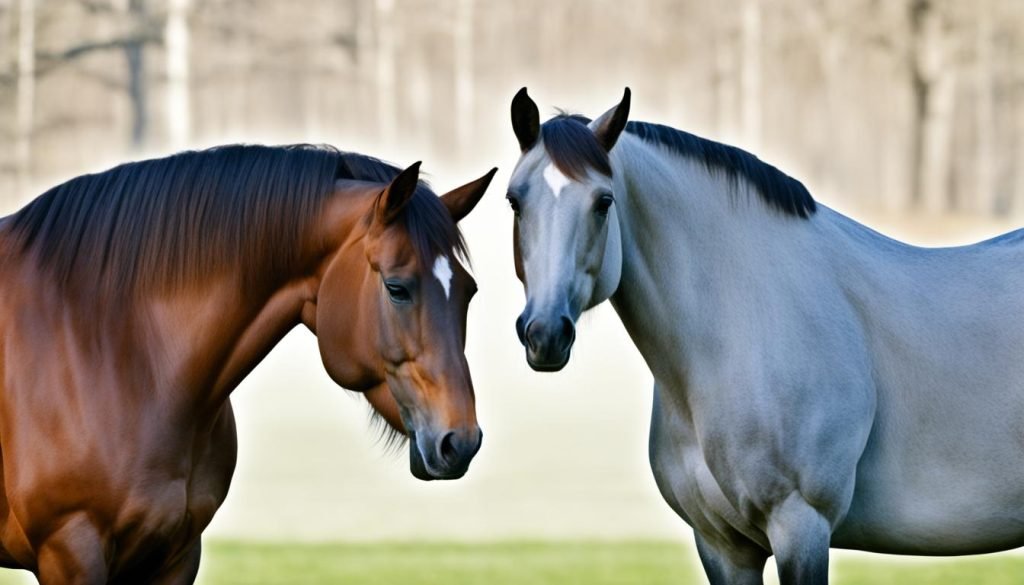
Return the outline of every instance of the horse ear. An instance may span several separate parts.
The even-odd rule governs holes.
[[[398,174],[378,197],[376,207],[376,220],[383,225],[388,225],[397,219],[414,194],[418,185],[420,164],[419,160]]]
[[[535,145],[539,134],[539,111],[536,105],[527,93],[527,88],[523,87],[513,98],[511,106],[511,118],[513,129],[517,138],[522,152],[526,152]]]
[[[590,123],[590,127],[593,131],[599,143],[604,147],[606,151],[610,151],[614,146],[621,133],[624,129],[628,120],[631,98],[631,90],[626,86],[622,100],[618,104]]]
[[[483,196],[498,169],[495,167],[482,177],[464,185],[456,188],[441,196],[441,200],[451,215],[454,221],[458,222],[470,213]]]

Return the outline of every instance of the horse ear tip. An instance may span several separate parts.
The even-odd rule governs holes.
[[[528,94],[526,85],[516,93],[513,99],[513,104],[525,104],[532,101]]]
[[[419,174],[422,161],[417,161],[408,166],[403,173],[414,174],[418,175]]]

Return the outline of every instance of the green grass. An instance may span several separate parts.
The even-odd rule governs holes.
[[[322,583],[427,585],[479,584],[590,585],[621,584],[649,585],[686,583],[693,574],[682,546],[675,543],[629,542],[625,543],[511,543],[469,545],[463,544],[369,544],[285,546],[219,543],[209,547],[208,565],[204,567],[203,585],[317,584]]]
[[[703,583],[691,545],[671,542],[522,542],[482,544],[406,543],[354,544],[266,544],[219,541],[205,546],[200,585],[309,585],[322,583],[428,585],[482,584],[491,585],[526,584],[649,585]],[[837,558],[833,564],[833,585],[902,585],[907,583],[957,585],[1006,585],[1024,583],[1024,555],[1003,555],[958,559],[902,559],[898,557],[864,556]],[[0,572],[0,585],[32,583],[22,572]]]

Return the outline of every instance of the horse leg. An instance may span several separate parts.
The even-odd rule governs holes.
[[[828,585],[829,552],[831,530],[829,522],[814,508],[805,501],[798,493],[794,493],[770,513],[767,529],[770,545],[775,556],[781,585]]]
[[[155,585],[192,585],[195,581],[199,570],[201,553],[201,541],[197,540],[191,549],[190,549],[173,564],[156,576],[151,582]]]
[[[106,546],[99,532],[89,519],[85,512],[79,512],[70,516],[59,529],[49,535],[41,544],[37,557],[38,564],[37,575],[40,585],[104,585],[108,579],[108,569],[105,554]]]
[[[763,573],[767,555],[755,547],[745,550],[731,548],[727,551],[713,545],[696,531],[694,531],[698,553],[710,585],[763,585]]]

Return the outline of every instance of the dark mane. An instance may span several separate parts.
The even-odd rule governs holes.
[[[145,289],[174,289],[233,267],[240,267],[247,284],[293,273],[301,251],[302,235],[308,231],[338,179],[389,182],[401,169],[370,157],[323,146],[299,145],[284,146],[228,145],[200,151],[189,151],[162,158],[124,164],[100,173],[80,176],[52,188],[9,218],[23,253],[34,254],[41,268],[50,273],[64,289],[83,290],[90,294],[126,294]],[[438,198],[423,183],[406,209],[405,223],[417,252],[424,256],[451,251],[465,253],[460,233]]]
[[[589,119],[578,115],[561,113],[541,125],[541,134],[545,150],[554,165],[568,178],[578,181],[582,180],[591,168],[606,176],[611,176],[612,172],[608,154],[587,126]]]
[[[699,161],[710,171],[719,171],[734,179],[742,178],[750,182],[766,204],[786,214],[807,218],[816,211],[816,205],[811,195],[801,182],[789,176],[775,167],[760,160],[754,155],[739,148],[712,141],[668,126],[642,122],[628,122],[625,131],[646,141],[664,146],[676,154]]]
[[[681,156],[697,160],[710,171],[721,172],[734,180],[741,178],[749,182],[766,204],[786,214],[806,218],[816,211],[815,201],[802,183],[769,164],[763,162],[754,155],[741,149],[706,139],[667,126],[642,122],[628,122],[625,131],[645,141],[663,146]],[[586,125],[591,121],[583,116],[561,113],[540,126],[545,149],[555,166],[570,179],[581,180],[589,168],[610,177],[612,172],[608,155]]]

